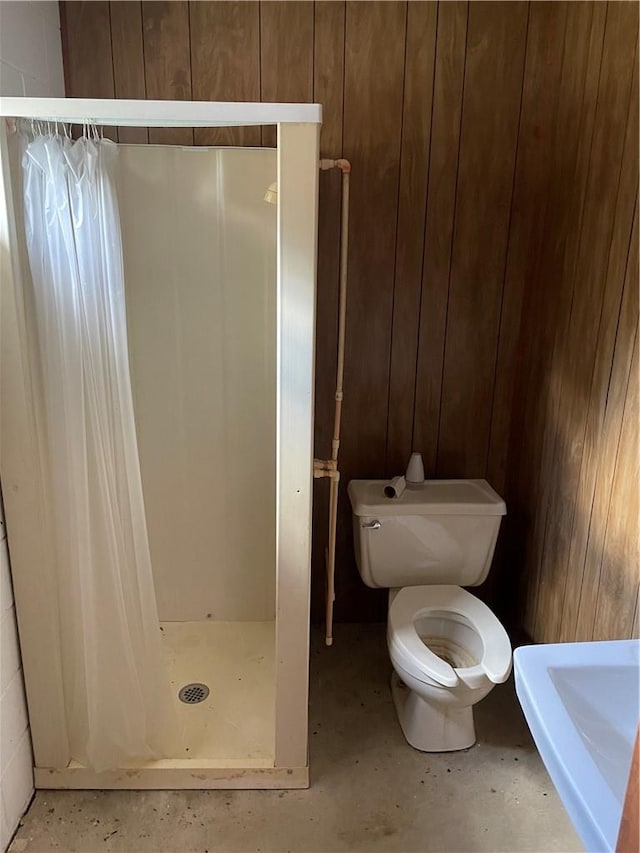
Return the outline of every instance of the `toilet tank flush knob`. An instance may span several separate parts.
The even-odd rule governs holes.
[[[424,467],[421,453],[413,452],[411,456],[406,470],[405,479],[407,483],[418,484],[422,484],[424,481]]]

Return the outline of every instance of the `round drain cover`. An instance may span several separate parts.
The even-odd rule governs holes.
[[[190,683],[180,688],[178,695],[181,702],[188,704],[195,704],[204,701],[208,696],[210,692],[208,686],[202,683]]]

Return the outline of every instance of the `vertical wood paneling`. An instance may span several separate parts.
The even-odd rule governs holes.
[[[143,14],[144,53],[147,96],[150,99],[163,99],[186,100],[191,99],[190,33],[189,18],[189,7],[186,0],[166,0],[166,2],[143,2]],[[149,133],[149,141],[153,143],[188,145],[193,144],[193,130],[189,128],[150,128]]]
[[[260,4],[251,0],[242,0],[235,2],[190,2],[191,67],[193,96],[194,100],[229,101],[260,101]],[[195,128],[194,133],[196,145],[236,145],[259,146],[261,138],[259,127],[245,128]]]
[[[330,458],[333,424],[333,406],[336,376],[339,268],[340,216],[336,214],[341,208],[341,174],[338,170],[322,171],[319,178],[319,209],[316,320],[315,425],[315,458]],[[345,3],[332,0],[319,0],[314,7],[314,100],[323,104],[323,123],[320,142],[321,155],[333,159],[342,156],[343,112]],[[325,578],[325,550],[327,546],[329,479],[314,480],[312,563],[312,618],[322,619],[324,612],[323,602]]]
[[[640,509],[640,469],[638,448],[639,430],[638,359],[638,342],[636,337],[631,373],[627,394],[611,499],[604,537],[603,555],[592,638],[603,639],[613,639],[631,635],[633,627],[635,604],[638,586],[638,570],[639,562],[637,521]],[[635,523],[630,524],[628,519],[634,519]]]
[[[140,2],[110,2],[111,28],[111,40],[113,59],[113,69],[115,97],[127,99],[145,99],[146,92],[142,29],[142,11]],[[121,143],[148,143],[148,128],[119,127],[118,138]]]
[[[429,3],[409,3],[407,13],[407,35],[405,55],[400,177],[396,245],[392,338],[385,470],[392,476],[404,469],[412,448],[415,381],[419,326],[425,215],[426,208],[437,17],[437,5]]]
[[[418,355],[416,368],[413,446],[422,452],[427,476],[435,476],[440,413],[445,333],[446,328],[459,154],[461,115],[467,40],[468,6],[467,2],[447,2],[439,5],[433,101],[427,209],[423,253],[422,288],[420,305]]]
[[[512,517],[526,499],[535,501],[538,480],[541,425],[538,418],[544,397],[543,376],[547,373],[558,311],[557,298],[565,248],[571,244],[571,223],[579,218],[581,209],[580,172],[575,165],[585,159],[581,154],[590,147],[592,115],[595,104],[604,20],[604,7],[589,3],[568,3],[564,46],[557,104],[557,117],[553,131],[551,173],[544,206],[544,221],[541,245],[543,249],[528,271],[528,281],[540,281],[542,285],[525,288],[519,349],[516,355],[518,378],[511,430],[514,446],[510,455],[510,469],[516,473],[509,478]],[[536,359],[525,357],[534,347],[536,351]],[[521,145],[525,144],[526,136],[521,133]]]
[[[110,11],[109,2],[86,2],[60,2],[60,11],[66,91],[76,97],[114,98],[114,85],[113,62],[111,48]],[[115,140],[118,138],[116,128],[105,128],[105,135]]]
[[[318,0],[314,5],[313,100],[323,105],[323,120],[320,141],[322,157],[337,158],[342,152],[343,116],[345,16],[345,3],[340,0]]]
[[[532,281],[538,258],[543,248],[543,230],[552,160],[555,124],[567,18],[567,5],[563,3],[533,3],[530,12],[516,170],[509,233],[509,240],[502,298],[498,352],[493,394],[487,476],[498,491],[504,490],[514,388],[518,377],[517,349],[520,335],[520,320],[525,289]]]
[[[316,398],[316,419],[315,430],[316,452],[319,457],[326,458],[330,455],[333,424],[333,400],[335,390],[338,306],[341,184],[341,173],[337,170],[320,172],[320,190],[317,285]],[[344,83],[344,43],[345,3],[328,1],[315,3],[314,92],[313,96],[318,102],[329,105],[324,110],[320,146],[322,156],[334,159],[342,155],[343,114],[342,103]],[[318,487],[326,485],[319,481]]]
[[[506,495],[508,507],[500,552],[505,570],[492,572],[495,605],[506,622],[517,615],[534,639],[584,639],[638,632],[637,586],[625,563],[633,559],[633,494],[624,470],[633,470],[633,354],[638,326],[637,125],[637,6],[631,3],[299,2],[61,3],[67,92],[70,96],[177,98],[322,102],[321,154],[352,160],[349,292],[336,614],[340,618],[385,618],[386,596],[365,590],[354,568],[347,485],[349,478],[390,475],[401,470],[411,449],[421,450],[430,476],[485,476]],[[315,450],[320,458],[329,455],[336,356],[340,175],[333,171],[320,175]],[[326,532],[326,482],[316,480],[314,514],[314,612],[322,613]],[[196,129],[196,144],[275,144],[275,129]],[[150,141],[191,144],[195,133],[187,129],[151,130]],[[146,131],[121,128],[121,139],[145,141]]]
[[[268,102],[311,102],[313,95],[313,46],[314,4],[303,0],[272,0],[261,5],[261,100]],[[262,145],[276,146],[276,128],[264,127],[262,133]]]
[[[352,216],[350,220],[349,289],[347,304],[349,327],[346,344],[345,387],[341,465],[341,516],[339,530],[342,555],[352,554],[350,509],[345,489],[350,478],[358,476],[380,476],[384,474],[394,274],[394,266],[401,140],[406,19],[406,3],[366,2],[348,2],[346,14],[345,79],[343,144],[345,157],[355,164],[351,177]],[[337,583],[344,591],[343,604],[360,597],[360,581],[351,558],[348,563],[343,556],[342,565],[349,570]],[[381,616],[384,611],[382,596],[378,596],[375,612]],[[363,601],[374,600],[370,593]]]
[[[628,779],[616,845],[616,853],[623,853],[640,849],[640,725],[636,731],[635,742]]]
[[[454,235],[451,265],[437,464],[439,476],[484,476],[486,464],[499,325],[499,317],[508,233],[523,74],[528,5],[520,3],[471,3],[470,8]]]
[[[523,567],[519,574],[505,576],[505,599],[523,601],[522,620],[524,628],[533,636],[544,525],[543,500],[551,443],[546,434],[551,416],[551,391],[554,374],[554,343],[567,321],[572,299],[572,276],[577,251],[587,183],[607,8],[604,4],[569,3],[550,187],[546,208],[543,246],[537,267],[524,301],[519,352],[519,383],[522,403],[516,407],[510,440],[510,473],[508,498],[511,509],[511,558]],[[519,597],[512,593],[512,576],[520,586]]]
[[[573,295],[568,324],[556,341],[558,374],[552,387],[551,418],[546,422],[553,450],[547,475],[547,494],[544,542],[541,553],[540,582],[535,634],[545,641],[559,635],[564,587],[563,567],[568,555],[583,446],[588,397],[602,308],[602,301],[619,185],[622,153],[628,119],[635,44],[637,32],[632,19],[637,16],[637,7],[627,4],[612,3],[608,9],[593,140],[578,254],[573,276]],[[629,218],[632,213],[633,198],[629,210]]]
[[[520,321],[525,294],[535,281],[538,259],[544,247],[543,234],[547,199],[549,194],[557,116],[559,85],[562,67],[567,19],[567,5],[563,3],[533,3],[530,9],[515,176],[510,218],[508,247],[501,302],[498,348],[494,382],[486,476],[499,493],[504,494],[507,481],[507,462],[513,405],[522,366],[517,354],[521,330]],[[499,541],[494,569],[483,584],[482,595],[485,600],[494,601],[502,589],[500,566],[506,559],[504,530]]]
[[[599,427],[599,435],[588,437],[584,458],[584,483],[578,495],[576,517],[572,537],[560,637],[567,640],[588,640],[592,638],[605,543],[605,524],[610,513],[611,495],[625,407],[625,400],[630,384],[637,384],[638,378],[631,370],[633,351],[638,332],[638,227],[636,210],[622,301],[617,319],[617,330],[611,372],[605,390],[603,423],[591,426]],[[630,516],[623,510],[623,519],[628,522]]]
[[[605,535],[633,343],[637,327],[637,233],[630,234],[637,189],[637,91],[631,91],[631,78],[636,70],[637,9],[630,5],[569,4],[562,77],[558,102],[557,142],[547,202],[545,231],[539,264],[525,299],[520,350],[520,380],[526,391],[516,405],[511,441],[509,506],[519,519],[510,536],[520,546],[510,551],[524,581],[522,606],[525,627],[536,640],[555,641],[629,635],[637,596],[637,559],[627,550],[627,566],[614,559],[609,564],[614,582],[604,587],[601,572],[606,556]],[[637,525],[632,505],[617,512],[628,537]],[[603,594],[609,616],[594,632],[596,603]],[[612,133],[616,140],[611,147],[604,141]]]
[[[637,256],[638,112],[637,68],[627,131],[627,136],[607,271],[594,368],[592,376],[575,510],[568,558],[564,567],[564,585],[560,634],[563,639],[574,639],[579,602],[581,613],[580,635],[588,634],[593,618],[594,588],[598,579],[591,577],[593,542],[603,538],[602,525],[607,514],[602,505],[603,492],[608,494],[613,473],[613,458],[606,464],[602,464],[610,451],[609,444],[616,444],[623,405],[619,385],[626,386],[633,343],[638,323]],[[588,562],[586,556],[590,540],[592,545]]]

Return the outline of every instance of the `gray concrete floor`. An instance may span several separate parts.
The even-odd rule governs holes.
[[[383,625],[337,625],[333,649],[326,649],[319,634],[313,635],[310,722],[311,787],[308,791],[38,792],[10,849],[12,853],[123,851],[238,853],[252,852],[333,853],[337,851],[403,853],[434,851],[573,851],[582,849],[535,749],[510,682],[497,688],[476,707],[477,744],[466,752],[442,754],[421,754],[406,744],[397,723],[388,688],[390,670]]]

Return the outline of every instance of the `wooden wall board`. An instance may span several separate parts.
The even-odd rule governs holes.
[[[592,639],[605,542],[605,529],[609,515],[626,398],[630,384],[638,383],[638,375],[632,370],[632,359],[638,333],[638,229],[637,211],[631,243],[609,381],[607,386],[604,416],[597,442],[597,459],[586,458],[596,470],[585,482],[590,487],[586,494],[580,493],[578,506],[582,513],[585,506],[590,507],[588,518],[588,532],[584,532],[585,521],[575,527],[564,599],[561,638],[580,641]],[[617,602],[620,607],[627,607],[629,602]]]
[[[116,98],[131,99],[146,99],[146,85],[143,44],[142,13],[141,2],[110,2],[111,45],[113,62],[114,94]],[[148,143],[148,128],[120,127],[118,131],[118,140],[123,143]]]
[[[518,132],[529,8],[523,3],[471,3],[469,10],[466,69],[463,100],[460,151],[456,199],[456,213],[450,272],[450,285],[442,382],[442,397],[436,471],[439,476],[483,477],[486,469],[500,314]]]
[[[503,493],[507,484],[509,439],[512,427],[512,413],[517,392],[521,387],[523,363],[518,350],[522,331],[520,321],[524,297],[535,281],[539,259],[544,246],[544,224],[551,187],[554,146],[557,131],[560,85],[567,25],[567,4],[536,3],[531,6],[528,33],[515,174],[509,226],[509,236],[502,291],[495,375],[492,392],[491,423],[487,451],[486,476],[499,493]],[[481,594],[485,600],[498,602],[503,583],[511,579],[510,562],[503,529],[499,542],[494,568],[483,585]],[[504,528],[512,523],[509,515]]]
[[[346,490],[349,479],[359,476],[380,477],[384,475],[393,300],[394,266],[402,128],[402,114],[407,3],[374,2],[370,3],[348,2],[346,12],[345,73],[343,143],[344,156],[352,162],[351,185],[352,214],[349,231],[349,288],[347,302],[348,326],[345,366],[345,393],[341,461],[340,515],[338,537],[340,544],[342,569],[337,581],[337,616],[342,618],[351,601],[360,599],[365,615],[384,616],[384,596],[367,591],[362,596],[361,583],[353,562],[351,513]]]
[[[620,824],[616,846],[616,853],[633,853],[640,848],[640,726],[636,733],[635,742]]]
[[[623,404],[620,388],[627,384],[634,339],[638,324],[638,244],[637,199],[638,167],[637,148],[638,130],[637,77],[636,73],[627,133],[627,138],[608,264],[594,369],[592,377],[581,463],[568,559],[564,568],[565,583],[561,602],[562,614],[559,635],[564,639],[575,639],[578,632],[578,614],[580,609],[579,636],[587,635],[593,623],[593,610],[595,599],[594,580],[589,573],[593,567],[593,541],[604,534],[602,528],[606,518],[602,503],[605,494],[610,491],[613,474],[612,448],[617,445]]]
[[[316,458],[327,459],[331,455],[337,358],[339,271],[341,189],[342,177],[340,170],[333,170],[320,172],[316,320],[315,422],[314,446]],[[323,122],[320,141],[321,156],[337,160],[342,154],[344,70],[345,3],[320,0],[314,7],[314,100],[323,104]],[[312,572],[312,618],[320,622],[324,618],[325,552],[328,541],[328,513],[329,479],[314,480]]]
[[[387,595],[366,589],[355,571],[347,483],[351,477],[387,476],[401,471],[411,448],[422,451],[428,476],[486,476],[507,498],[508,508],[491,582],[481,592],[506,622],[518,622],[536,639],[571,639],[639,630],[615,596],[633,595],[628,575],[619,575],[604,545],[607,537],[616,553],[627,547],[608,510],[625,488],[615,454],[627,422],[623,417],[637,317],[637,223],[633,231],[637,161],[633,75],[637,75],[637,5],[630,3],[554,2],[520,3],[406,2],[146,2],[60,4],[67,89],[70,96],[317,101],[324,104],[321,154],[352,160],[348,325],[337,573],[337,619],[384,619]],[[334,172],[320,175],[315,455],[328,455],[332,424],[337,312],[340,175]],[[274,145],[274,128],[154,131],[152,143]],[[315,482],[313,613],[323,614],[327,483]],[[144,141],[145,131],[121,129],[123,139]]]
[[[591,639],[609,640],[632,635],[638,582],[639,553],[637,520],[640,516],[640,475],[639,440],[638,341],[636,337],[630,380],[628,386],[609,511],[604,532],[603,552]],[[629,524],[630,517],[636,520],[636,524]]]
[[[552,389],[551,415],[546,424],[553,450],[550,455],[551,463],[547,473],[547,498],[545,531],[541,553],[540,580],[535,635],[546,641],[559,634],[565,578],[562,569],[568,556],[584,440],[585,422],[602,308],[603,293],[614,223],[625,137],[629,117],[637,28],[633,26],[634,13],[637,20],[637,9],[630,4],[613,4],[608,8],[598,97],[579,247],[573,274],[573,296],[568,321],[556,342],[557,370]],[[633,208],[632,195],[628,212],[629,222],[621,227],[629,233]],[[637,137],[632,143],[637,155]]]
[[[524,292],[533,280],[539,255],[543,249],[544,223],[550,189],[553,151],[558,115],[558,102],[567,25],[567,5],[562,3],[533,3],[530,12],[516,166],[509,230],[509,238],[502,293],[499,336],[491,416],[491,423],[486,470],[493,487],[502,492],[506,484],[508,447],[515,388],[519,380],[519,362],[517,357]]]
[[[419,311],[419,333],[415,383],[415,397],[413,419],[413,447],[422,452],[427,476],[435,476],[440,415],[445,333],[447,322],[450,274],[460,142],[460,131],[467,42],[468,2],[447,2],[439,5],[430,142],[429,181],[423,252],[422,283]]]
[[[336,374],[337,347],[341,190],[342,175],[338,169],[320,172],[319,234],[318,239],[317,328],[323,332],[318,335],[316,343],[316,399],[315,450],[317,458],[330,458]],[[314,99],[329,106],[324,109],[320,143],[322,156],[332,159],[342,156],[343,116],[342,102],[344,83],[344,45],[345,3],[324,1],[315,4],[314,33]]]
[[[426,206],[428,183],[437,16],[437,5],[428,3],[410,3],[407,12],[401,152],[395,255],[395,277],[393,293],[392,334],[388,404],[385,476],[393,476],[403,472],[413,447],[413,421],[417,352],[418,346]]]
[[[588,150],[592,123],[588,117],[595,107],[595,102],[604,20],[604,13],[598,22],[594,20],[594,4],[569,3],[567,9],[567,15],[555,126],[552,130],[552,162],[545,201],[542,245],[544,249],[532,262],[527,272],[528,280],[540,282],[542,286],[525,288],[519,339],[519,350],[516,354],[518,381],[512,418],[509,454],[511,515],[517,517],[519,506],[530,500],[535,501],[540,447],[541,429],[536,416],[544,399],[543,378],[549,373],[548,368],[558,314],[558,295],[565,249],[571,244],[571,224],[580,214],[579,171],[575,164],[581,161],[581,151]],[[536,358],[527,357],[534,350]]]
[[[60,2],[60,14],[65,82],[66,89],[76,97],[113,98],[115,94],[114,87],[114,75],[111,39],[110,4],[102,1],[80,0],[80,2]],[[118,137],[116,128],[109,128],[104,131],[106,136],[117,142]]]
[[[507,496],[513,520],[509,524],[509,559],[521,567],[514,575],[516,591],[505,570],[502,584],[505,602],[519,600],[518,620],[530,636],[534,636],[542,546],[546,520],[545,510],[552,448],[552,431],[546,429],[552,421],[552,381],[558,368],[555,360],[556,340],[563,337],[572,303],[573,274],[579,242],[580,225],[583,215],[596,107],[607,9],[604,4],[569,3],[550,188],[546,209],[542,252],[524,300],[518,361],[520,395],[515,409],[510,439]]]
[[[218,3],[190,2],[190,36],[192,95],[194,100],[229,101],[247,101],[254,102],[260,100],[260,4],[251,0],[232,1]],[[194,131],[195,145],[234,145],[259,146],[261,142],[260,127],[198,128]]]
[[[164,2],[143,2],[142,7],[146,93],[148,99],[190,100],[192,95],[191,84],[190,33],[189,6],[186,0],[164,0]],[[189,128],[150,128],[149,133],[149,143],[193,145],[193,130]]]
[[[270,102],[311,102],[313,95],[313,49],[314,27],[314,4],[303,0],[273,0],[269,2],[261,2],[260,11],[260,100]],[[264,127],[262,133],[262,144],[273,147],[276,143],[276,128]]]

